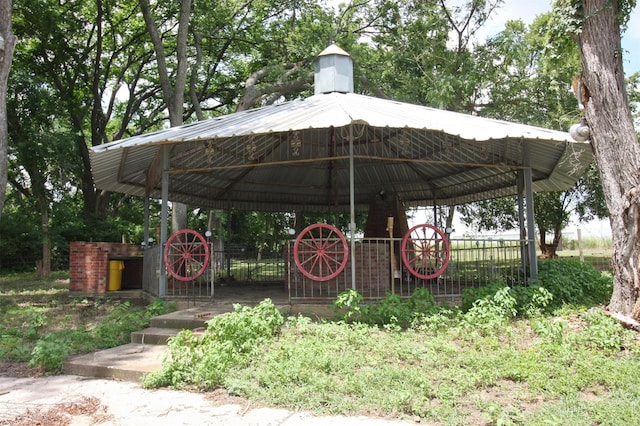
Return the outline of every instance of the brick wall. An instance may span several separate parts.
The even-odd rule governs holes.
[[[136,245],[118,243],[100,242],[94,243],[77,241],[70,243],[69,273],[70,275],[70,291],[75,291],[85,293],[103,293],[107,291],[108,280],[109,262],[111,260],[142,257],[142,251],[140,247]]]

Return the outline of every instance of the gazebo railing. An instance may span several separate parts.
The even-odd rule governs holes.
[[[378,238],[374,239],[356,239],[355,252],[348,255],[355,257],[356,273],[355,287],[351,284],[351,258],[339,276],[327,281],[317,281],[308,278],[298,270],[293,258],[293,240],[287,244],[282,254],[265,254],[259,261],[256,253],[241,251],[237,253],[211,251],[211,261],[206,273],[193,282],[179,282],[168,277],[166,293],[167,297],[191,297],[200,298],[215,297],[215,288],[226,285],[264,284],[281,283],[289,289],[289,297],[292,302],[299,303],[333,300],[340,293],[348,289],[355,288],[368,300],[383,299],[390,291],[407,298],[418,288],[426,288],[438,301],[459,302],[464,288],[484,286],[493,281],[500,280],[511,285],[523,282],[525,274],[522,267],[521,254],[526,242],[517,239],[459,238],[450,239],[450,261],[444,273],[436,278],[425,280],[414,277],[402,262],[400,250],[401,239]],[[158,295],[159,249],[145,251],[145,290]],[[395,258],[393,272],[391,265],[392,244]]]
[[[287,256],[287,277],[291,300],[299,302],[332,299],[345,290],[354,288],[367,299],[380,299],[392,292],[408,298],[417,288],[426,288],[438,301],[458,302],[465,288],[482,286],[494,281],[499,280],[512,284],[522,282],[524,274],[521,262],[521,253],[525,243],[520,240],[492,239],[450,239],[450,261],[444,273],[436,278],[425,280],[414,277],[402,262],[399,248],[401,239],[358,239],[355,245],[356,249],[350,256],[355,256],[356,274],[355,287],[351,282],[351,260],[339,276],[333,279],[325,281],[311,280],[297,270],[291,256]],[[393,245],[395,259],[395,267],[392,273],[390,254]]]

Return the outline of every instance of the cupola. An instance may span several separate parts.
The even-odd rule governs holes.
[[[314,94],[337,92],[346,93],[353,93],[354,89],[353,78],[353,61],[350,55],[342,49],[336,45],[332,44],[319,54],[314,62],[315,73],[314,76]]]

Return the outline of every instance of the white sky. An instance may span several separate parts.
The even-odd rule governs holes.
[[[494,13],[486,29],[489,36],[495,34],[502,30],[506,21],[511,20],[521,19],[527,24],[531,24],[536,16],[551,11],[552,0],[505,0],[504,5]],[[623,34],[622,46],[625,51],[624,56],[624,66],[626,75],[630,75],[636,72],[640,72],[640,5],[634,8],[625,34]]]

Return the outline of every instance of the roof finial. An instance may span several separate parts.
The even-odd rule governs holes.
[[[353,93],[354,89],[353,78],[353,61],[350,55],[335,44],[332,44],[321,52],[317,57],[314,63],[315,67],[315,87],[314,94],[337,92],[348,93]]]

